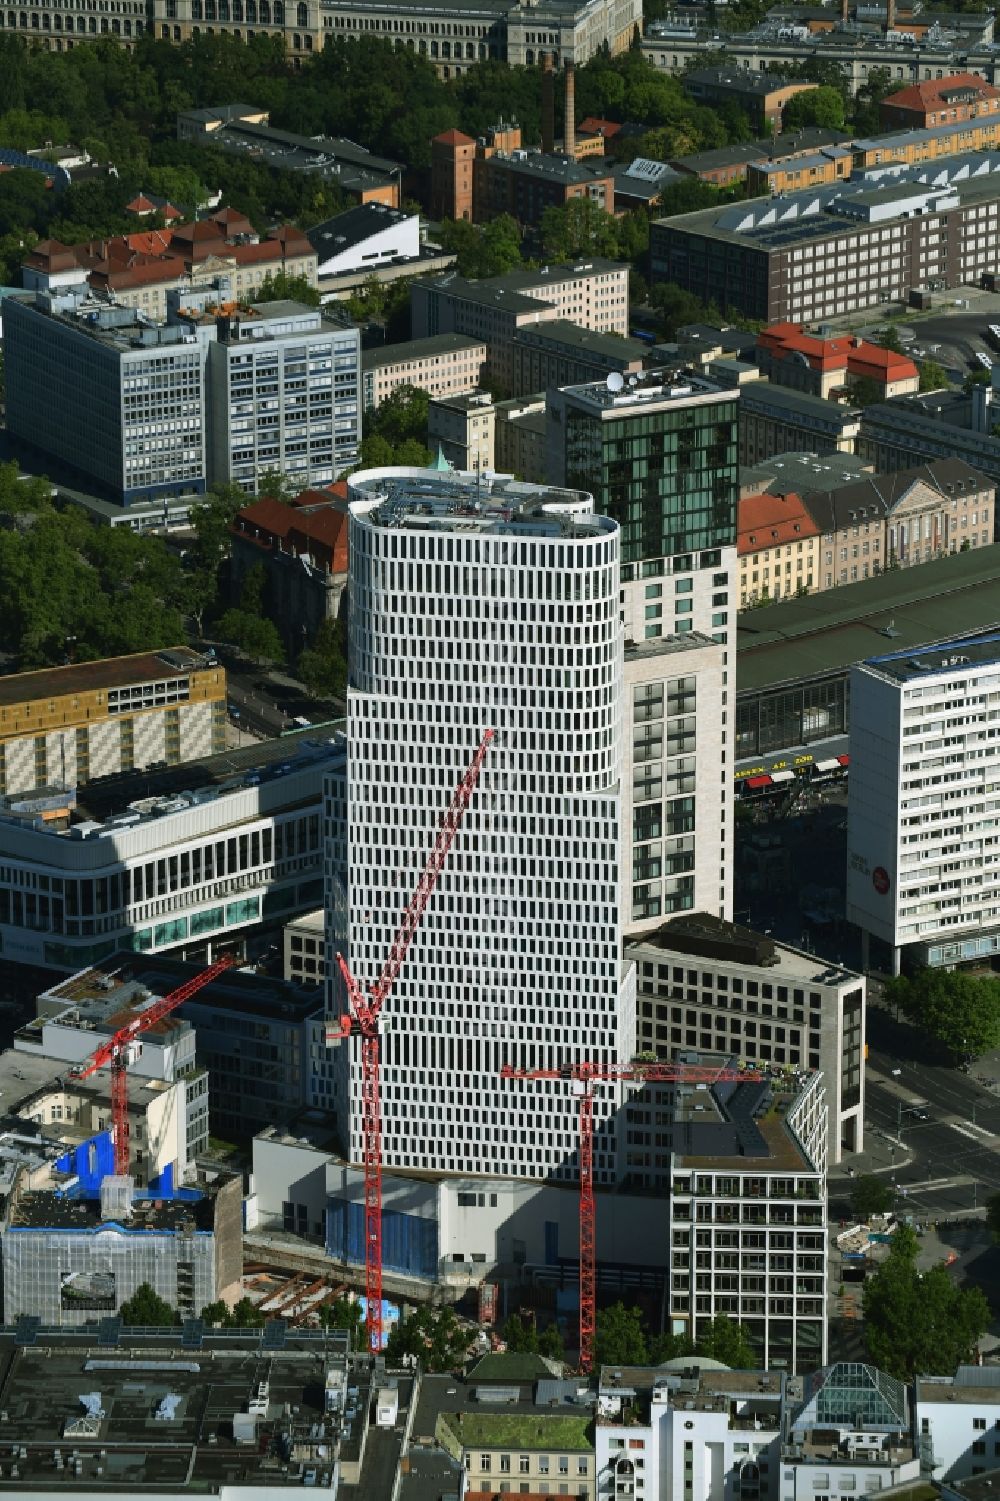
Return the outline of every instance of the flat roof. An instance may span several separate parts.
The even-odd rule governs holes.
[[[950,642],[946,648],[934,647],[870,658],[863,665],[881,676],[902,684],[924,680],[928,677],[951,671],[963,671],[970,667],[997,665],[1000,661],[1000,634],[993,633],[975,638]]]
[[[157,652],[146,652],[0,676],[0,704],[9,705],[175,678],[196,671],[223,670],[220,664],[212,662],[184,645]]]
[[[760,410],[770,409],[812,419],[821,426],[833,429],[843,428],[860,422],[862,413],[860,409],[776,384],[766,380],[759,380],[742,387],[741,399],[747,406]]]
[[[587,407],[604,418],[615,419],[639,415],[651,408],[659,408],[705,398],[733,402],[740,400],[740,393],[687,368],[671,369],[661,368],[626,377],[622,387],[609,386],[607,380],[599,380],[562,387],[564,394],[578,405]]]
[[[868,659],[883,646],[902,651],[957,639],[980,631],[1000,629],[1000,593],[996,582],[1000,567],[1000,544],[992,544],[838,587],[740,614],[737,624],[737,696],[813,677],[846,671],[850,666]]]
[[[529,290],[543,290],[548,286],[627,270],[627,264],[593,256],[590,260],[572,263],[551,263],[541,268],[516,270],[498,276],[477,280],[461,277],[451,272],[419,283],[435,290],[474,301],[493,302],[503,299],[509,301],[511,305],[530,309],[539,299],[526,296]],[[515,303],[516,298],[524,298],[522,303]]]
[[[414,531],[466,532],[538,538],[555,537],[584,541],[617,531],[617,523],[596,513],[557,509],[579,503],[584,497],[583,492],[547,486],[523,484],[501,475],[484,479],[461,473],[391,472],[361,478],[356,488],[380,503],[367,513],[373,526]]]
[[[571,1413],[554,1413],[533,1406],[526,1411],[466,1411],[444,1414],[441,1419],[465,1449],[510,1447],[528,1450],[561,1450],[590,1453],[594,1447],[592,1418],[589,1412]]]
[[[803,452],[778,454],[749,466],[742,466],[739,471],[740,490],[754,488],[763,482],[772,493],[781,493],[784,489],[802,495],[836,489],[856,479],[873,467],[871,462],[857,455],[838,452],[824,453]]]
[[[586,328],[567,318],[551,319],[519,330],[514,335],[515,340],[542,344],[552,342],[581,353],[602,357],[623,365],[643,360],[648,355],[648,347],[641,340]]]
[[[703,966],[721,966],[727,971],[743,973],[778,983],[788,978],[815,986],[838,985],[861,979],[856,972],[821,959],[815,955],[776,941],[751,929],[725,922],[706,913],[693,913],[668,921],[657,930],[625,939],[626,953],[638,961],[652,959],[661,964],[696,970]],[[719,952],[712,953],[686,946],[685,937],[696,931],[699,925],[705,926],[707,936],[719,943]],[[724,937],[727,930],[731,936],[730,953],[725,952]]]
[[[102,1215],[100,1200],[66,1197],[52,1190],[29,1190],[20,1194],[12,1206],[9,1216],[9,1228],[15,1230],[41,1230],[54,1229],[93,1234],[112,1222],[125,1234],[139,1235],[153,1231],[174,1233],[185,1229],[210,1231],[214,1224],[214,1201],[209,1195],[194,1200],[165,1198],[133,1200],[131,1213],[125,1221],[110,1221]]]
[[[486,350],[485,340],[458,333],[445,333],[392,345],[384,345],[363,350],[361,358],[362,369],[366,370],[388,365],[398,364],[476,349]]]

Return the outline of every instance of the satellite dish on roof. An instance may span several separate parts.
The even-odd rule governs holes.
[[[622,391],[624,387],[624,380],[622,374],[617,371],[611,371],[606,378],[606,384],[608,391],[614,394]]]

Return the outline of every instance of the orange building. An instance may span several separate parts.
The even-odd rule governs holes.
[[[987,116],[1000,115],[1000,90],[976,74],[957,73],[943,78],[914,84],[883,99],[880,105],[880,121],[887,127],[918,128],[978,119]]]
[[[824,398],[836,397],[861,381],[874,381],[878,386],[880,400],[917,391],[919,387],[919,372],[915,364],[906,356],[851,335],[834,338],[824,338],[806,332],[801,325],[787,322],[771,325],[758,335],[756,350],[757,363],[763,374],[776,384]]]
[[[436,219],[472,220],[473,166],[476,153],[476,140],[456,129],[451,129],[433,138],[431,144],[431,215]]]

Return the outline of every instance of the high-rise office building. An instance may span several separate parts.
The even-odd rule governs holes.
[[[625,1061],[634,1055],[634,975],[622,970],[620,931],[620,753],[622,641],[618,607],[619,531],[613,520],[594,514],[590,494],[456,474],[384,469],[351,477],[350,532],[347,850],[351,889],[345,909],[332,882],[328,895],[331,935],[345,942],[354,973],[364,985],[376,978],[454,790],[487,728],[496,735],[468,810],[386,1008],[382,1051],[383,1159],[387,1167],[537,1177],[575,1177],[576,1121],[568,1081],[539,1086],[501,1081],[501,1066],[550,1067],[577,1059]],[[344,1144],[352,1161],[362,1160],[359,1057],[351,1045],[339,1051],[339,1100]],[[596,1105],[598,1181],[615,1181],[614,1153],[602,1131],[616,1108],[611,1089]]]
[[[699,907],[727,920],[732,914],[732,667],[737,581],[737,417],[739,393],[687,372],[660,371],[632,384],[619,377],[549,393],[546,472],[551,483],[592,488],[597,510],[617,521],[622,533],[621,608],[625,634],[628,729],[623,738],[623,782],[633,803],[625,834],[622,924],[630,931],[655,925],[663,915]]]

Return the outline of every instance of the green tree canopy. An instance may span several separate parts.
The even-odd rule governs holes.
[[[312,696],[321,699],[342,699],[347,687],[346,626],[342,621],[327,619],[322,622],[312,645],[300,652],[296,667],[297,674]]]
[[[643,1365],[648,1362],[649,1352],[642,1316],[639,1308],[627,1306],[620,1301],[598,1311],[596,1317],[594,1347],[595,1360],[599,1364],[622,1365]]]
[[[912,977],[899,976],[886,983],[885,997],[916,1026],[935,1041],[941,1043],[957,1056],[978,1056],[996,1047],[1000,1041],[1000,979],[928,968],[917,971]]]
[[[753,1369],[758,1363],[749,1336],[748,1327],[720,1313],[701,1330],[696,1346],[696,1354],[719,1361],[733,1369]]]
[[[873,1216],[887,1213],[892,1208],[893,1196],[891,1188],[882,1180],[873,1174],[859,1176],[853,1183],[851,1193],[851,1205],[853,1213],[858,1219],[867,1221]]]
[[[876,1366],[902,1381],[911,1381],[916,1375],[952,1374],[958,1365],[969,1361],[990,1320],[989,1304],[979,1288],[957,1288],[945,1266],[939,1265],[923,1272],[916,1267],[919,1243],[913,1231],[902,1226],[895,1233],[887,1260],[865,1285],[863,1296],[864,1336],[868,1357]]]
[[[511,1353],[539,1353],[539,1335],[534,1320],[526,1315],[513,1314],[507,1320],[503,1328],[502,1337]]]
[[[931,359],[924,359],[919,366],[919,388],[921,392],[934,391],[946,388],[949,383],[947,373],[939,363]]]
[[[782,131],[814,127],[833,130],[843,129],[845,122],[845,107],[843,95],[839,88],[823,85],[815,89],[799,93],[790,98],[782,109]]]
[[[160,1327],[173,1326],[179,1323],[179,1317],[170,1304],[160,1297],[149,1283],[141,1283],[130,1299],[125,1300],[120,1306],[119,1315],[125,1325],[130,1326]]]
[[[416,1356],[429,1371],[455,1370],[463,1364],[470,1342],[470,1336],[462,1327],[452,1309],[433,1310],[422,1306],[411,1315],[400,1320],[389,1335],[386,1350],[389,1360],[397,1360],[406,1355]]]

